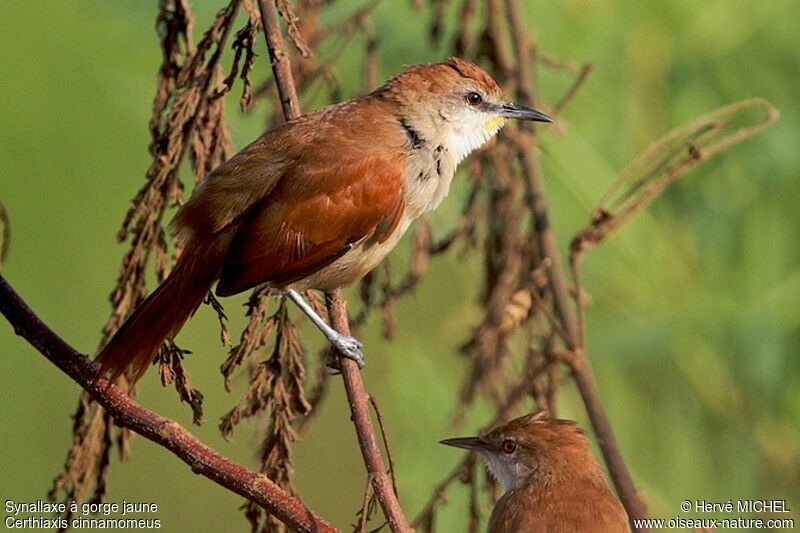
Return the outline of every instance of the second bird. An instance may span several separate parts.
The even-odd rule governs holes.
[[[557,533],[564,532],[587,533],[626,533],[630,531],[626,512],[606,483],[602,468],[592,453],[591,446],[584,432],[571,421],[549,418],[545,411],[520,417],[498,426],[481,436],[447,439],[440,443],[478,452],[486,458],[488,471],[502,486],[505,492],[496,503],[490,518],[487,533]]]
[[[341,352],[363,365],[360,342],[332,331],[302,300],[297,291],[308,289],[330,290],[355,282],[369,272],[393,249],[414,219],[438,206],[447,194],[458,163],[498,132],[508,118],[550,122],[545,114],[506,100],[496,82],[475,64],[454,57],[443,63],[410,67],[373,92],[361,98],[336,104],[290,121],[258,138],[209,174],[175,216],[171,226],[183,252],[171,274],[132,314],[98,354],[101,371],[116,376],[130,366],[135,380],[141,378],[164,340],[175,336],[217,280],[216,294],[226,297],[261,285],[282,290],[297,303]]]

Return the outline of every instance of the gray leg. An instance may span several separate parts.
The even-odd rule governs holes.
[[[361,369],[364,367],[364,356],[360,349],[363,344],[353,337],[340,334],[328,325],[300,295],[294,289],[288,289],[286,294],[309,318],[314,324],[341,354],[355,361]]]

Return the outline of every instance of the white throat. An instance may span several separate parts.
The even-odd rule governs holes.
[[[505,461],[489,453],[485,454],[487,469],[491,476],[501,484],[505,492],[516,489],[517,487],[517,481],[520,477],[517,463],[511,460]]]
[[[467,124],[451,129],[447,139],[448,147],[454,156],[456,164],[460,163],[470,153],[484,144],[496,134],[502,126],[504,121],[498,120],[487,123],[473,124]]]

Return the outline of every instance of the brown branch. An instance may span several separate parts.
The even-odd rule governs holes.
[[[631,521],[646,517],[646,506],[637,491],[631,476],[625,464],[608,417],[602,403],[590,363],[580,342],[581,336],[576,310],[571,303],[556,241],[549,223],[548,210],[539,173],[538,162],[533,150],[526,150],[520,154],[523,171],[531,198],[537,244],[544,255],[552,261],[548,276],[557,315],[567,334],[565,341],[574,354],[568,361],[574,379],[583,400],[612,481]],[[521,12],[517,0],[506,0],[507,13],[519,71],[518,85],[520,94],[530,99],[525,104],[532,104],[534,94],[532,77],[523,75],[528,72],[526,67],[529,63],[529,41],[521,22]]]
[[[167,449],[191,467],[193,472],[204,476],[229,490],[257,503],[293,528],[305,532],[333,532],[338,530],[306,507],[301,500],[286,493],[265,476],[242,467],[209,447],[176,422],[165,418],[139,405],[120,389],[103,378],[96,379],[98,369],[95,364],[69,345],[39,319],[4,278],[0,275],[0,310],[14,329],[16,334],[24,338],[52,363],[88,392],[111,415],[119,426],[127,428]]]
[[[412,532],[394,491],[381,455],[369,411],[369,397],[357,365],[353,360],[340,355],[339,360],[346,392],[364,461],[378,498],[393,532]],[[283,42],[278,18],[279,14],[273,0],[258,0],[270,58],[285,118],[290,120],[300,115],[300,109],[292,75],[291,66]],[[326,294],[326,301],[333,328],[343,335],[350,335],[350,330],[345,301],[341,296],[340,290]]]
[[[284,46],[279,21],[279,14],[275,2],[271,0],[259,0],[259,6],[270,59],[285,119],[290,120],[297,117],[301,114],[291,69],[291,65],[287,51]]]

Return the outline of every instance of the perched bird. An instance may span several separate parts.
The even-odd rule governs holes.
[[[171,227],[184,252],[168,277],[143,301],[96,356],[102,372],[116,376],[132,365],[134,379],[141,378],[164,340],[175,336],[217,281],[216,295],[229,296],[261,285],[283,290],[311,319],[343,354],[364,365],[358,340],[340,335],[319,318],[297,292],[306,289],[330,290],[353,283],[370,271],[393,249],[414,219],[438,206],[448,192],[457,164],[498,132],[508,118],[550,122],[546,114],[506,101],[495,81],[477,65],[455,57],[442,63],[412,66],[366,96],[326,107],[267,132],[211,172],[177,213]]]
[[[496,427],[482,436],[448,439],[440,443],[479,452],[486,459],[489,472],[502,485],[505,492],[495,505],[486,530],[490,533],[591,532],[595,533],[630,532],[626,511],[605,482],[602,469],[592,452],[590,444],[584,432],[571,421],[547,418],[546,411],[523,416]]]

